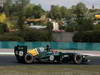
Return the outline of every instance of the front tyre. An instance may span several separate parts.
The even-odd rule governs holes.
[[[26,54],[24,58],[25,63],[28,64],[32,64],[34,60],[34,57],[30,54]]]

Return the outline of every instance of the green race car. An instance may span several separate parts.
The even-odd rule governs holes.
[[[43,48],[43,47],[31,49],[29,49],[28,51],[27,46],[16,46],[14,49],[14,51],[17,61],[21,63],[25,63],[29,64],[37,62],[42,62],[57,63],[70,63],[79,64],[89,62],[88,58],[87,60],[87,55],[83,55],[78,53],[72,52],[74,53],[69,53],[65,52],[67,53],[63,52],[60,52],[50,49],[48,45],[47,48]]]

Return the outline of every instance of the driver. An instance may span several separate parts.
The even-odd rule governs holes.
[[[46,46],[46,51],[49,52],[50,52],[50,48],[51,49],[49,45]]]

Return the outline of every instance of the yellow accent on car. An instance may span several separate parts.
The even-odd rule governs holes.
[[[28,50],[27,53],[32,54],[30,55],[34,56],[38,55],[38,51],[35,49],[30,49],[32,50]]]

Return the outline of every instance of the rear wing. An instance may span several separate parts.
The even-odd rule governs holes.
[[[14,47],[14,51],[15,55],[19,55],[20,52],[22,52],[24,56],[27,52],[27,46],[20,46],[18,45]]]

